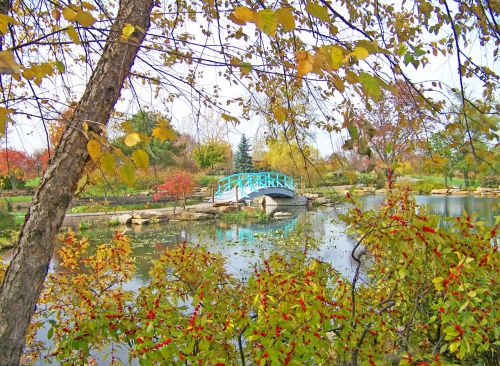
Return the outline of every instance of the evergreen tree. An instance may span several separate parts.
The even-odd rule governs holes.
[[[248,139],[243,135],[238,145],[238,149],[235,156],[234,163],[234,169],[235,173],[251,172],[254,170],[252,158],[250,153],[251,147]]]

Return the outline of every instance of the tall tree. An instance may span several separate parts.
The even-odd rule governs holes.
[[[231,150],[230,146],[226,143],[221,141],[213,140],[209,140],[199,146],[193,150],[193,157],[199,167],[203,170],[212,170],[220,164],[225,162],[229,160],[230,150]]]
[[[150,16],[153,4],[153,0],[121,0],[116,20],[113,24],[100,59],[87,85],[86,89],[71,118],[49,166],[35,195],[0,289],[0,365],[18,365],[27,330],[53,253],[56,236],[89,156],[87,146],[89,134],[100,135],[120,94],[124,80],[128,76],[145,33],[149,26]],[[119,42],[126,23],[144,31],[133,30],[135,41]]]
[[[251,172],[255,170],[254,169],[252,157],[251,152],[251,146],[247,137],[243,134],[238,145],[237,151],[235,155],[234,164],[234,172],[237,173]]]

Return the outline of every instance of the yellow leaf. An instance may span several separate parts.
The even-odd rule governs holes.
[[[141,142],[141,139],[139,134],[135,132],[131,133],[129,133],[129,134],[125,136],[124,141],[125,145],[129,146],[130,147],[134,146],[138,143]]]
[[[161,141],[170,140],[174,140],[176,136],[173,130],[163,126],[158,126],[153,129],[152,134],[153,136],[157,138]]]
[[[0,135],[1,135],[5,134],[6,124],[8,120],[10,120],[9,114],[15,112],[15,110],[13,109],[8,108],[0,107]]]
[[[101,154],[102,151],[99,142],[96,140],[90,140],[87,144],[87,150],[90,156],[93,160],[97,160]]]
[[[100,162],[100,166],[104,172],[108,174],[109,175],[113,175],[115,170],[115,158],[112,154],[108,153],[106,153],[101,157]]]
[[[328,9],[327,8],[320,5],[316,4],[311,1],[308,1],[306,8],[307,13],[308,13],[312,16],[324,21],[329,22],[331,21],[330,17],[328,13]]]
[[[93,25],[96,21],[96,20],[92,15],[90,12],[81,10],[78,12],[75,20],[81,25],[84,27],[89,27]]]
[[[15,61],[14,57],[14,53],[11,51],[0,51],[0,74],[12,74],[19,73],[20,71],[20,65]]]
[[[57,8],[55,8],[51,10],[51,14],[54,19],[54,20],[58,21],[60,19],[61,15],[61,13],[59,9]]]
[[[75,44],[80,44],[81,42],[78,33],[74,27],[73,26],[69,26],[71,27],[68,27],[67,32],[68,35]]]
[[[369,53],[367,49],[363,47],[357,45],[352,53],[357,59],[361,59],[360,60],[365,58],[368,57]]]
[[[434,285],[436,290],[439,291],[444,289],[443,283],[444,279],[443,277],[436,277],[438,278],[434,278],[432,281]]]
[[[276,16],[273,10],[269,9],[259,10],[255,15],[255,24],[257,28],[272,37],[276,36],[277,22]]]
[[[343,49],[339,47],[335,46],[331,46],[330,48],[329,46],[329,56],[328,61],[330,66],[333,70],[337,70],[342,66],[344,57]]]
[[[65,19],[71,22],[75,21],[77,16],[77,12],[69,7],[65,7],[67,8],[64,8],[62,13]]]
[[[346,70],[346,74],[345,78],[348,83],[353,84],[357,83],[358,81],[359,80],[357,75],[353,72],[349,70]]]
[[[238,24],[246,24],[246,22],[253,22],[255,13],[254,11],[245,6],[241,6],[243,7],[239,7],[235,8],[233,13],[232,14],[234,19],[236,19]]]
[[[277,122],[280,124],[284,122],[286,118],[286,114],[282,107],[276,106],[272,108],[272,109],[274,116]]]
[[[90,10],[97,10],[97,7],[92,4],[89,3],[85,1],[82,1],[82,7],[87,9]]]
[[[133,185],[135,181],[135,175],[134,168],[129,164],[124,164],[119,168],[118,175],[121,181],[129,186]]]
[[[4,14],[0,14],[0,35],[6,33],[8,29],[8,25],[10,24],[14,24],[15,22],[14,18],[13,18],[10,16]]]
[[[456,341],[456,342],[451,343],[449,347],[449,349],[451,353],[455,353],[455,351],[459,348],[460,344],[460,341]]]
[[[132,154],[132,159],[136,167],[146,169],[149,165],[149,157],[145,150],[137,149],[139,150],[135,150]]]
[[[128,23],[125,23],[125,25],[122,31],[123,36],[127,37],[127,38],[131,36],[134,32],[135,31],[135,27],[132,25]]]
[[[331,78],[334,85],[340,92],[344,92],[345,90],[345,86],[343,80],[336,75],[332,75]]]
[[[307,74],[312,71],[313,67],[314,58],[313,57],[309,52],[305,51],[300,51],[296,53],[297,71],[297,77],[302,77],[302,76]]]
[[[281,8],[275,11],[277,21],[282,25],[284,31],[286,32],[291,31],[295,29],[295,23],[292,11],[288,8]]]
[[[472,290],[473,291],[468,292],[468,296],[472,298],[476,297],[476,291]]]

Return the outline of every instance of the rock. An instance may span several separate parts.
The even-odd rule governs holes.
[[[288,212],[280,211],[278,211],[273,214],[274,219],[275,218],[278,219],[283,218],[287,218],[292,216],[292,213]]]
[[[311,193],[306,193],[302,195],[308,199],[313,200],[315,200],[319,198],[319,194]]]
[[[303,206],[307,205],[307,197],[303,196],[296,196],[292,198],[284,198],[265,196],[266,207],[271,206]]]
[[[163,214],[162,212],[156,211],[146,211],[142,212],[134,212],[133,214],[133,218],[138,219],[155,219],[162,216]]]
[[[150,224],[150,219],[136,218],[132,218],[131,223],[134,225],[145,225]]]
[[[451,192],[452,195],[461,196],[465,196],[470,194],[470,192],[469,191],[459,190],[455,190]]]
[[[234,212],[238,211],[238,206],[222,206],[224,207],[219,207],[219,212],[222,213],[227,213]]]
[[[187,211],[192,212],[205,213],[214,215],[220,212],[219,209],[214,207],[210,206],[207,205],[207,207],[203,207],[187,208]]]
[[[447,195],[448,193],[448,189],[435,189],[431,191],[431,194],[436,195]]]
[[[333,202],[332,201],[332,200],[326,197],[322,196],[315,200],[316,203],[321,205],[325,205]]]
[[[386,189],[377,189],[375,192],[375,194],[386,194]]]
[[[126,225],[130,224],[133,218],[133,215],[129,214],[123,214],[121,215],[113,216],[110,218],[110,222],[117,222],[121,225]]]
[[[255,198],[254,198],[250,201],[250,205],[259,208],[264,208],[266,205],[266,196],[259,196]]]
[[[194,221],[212,219],[214,218],[214,215],[206,213],[194,212],[183,212],[177,217],[175,218],[177,218],[184,221]]]

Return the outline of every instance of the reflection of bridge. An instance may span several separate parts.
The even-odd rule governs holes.
[[[229,228],[225,228],[218,226],[216,228],[216,237],[218,242],[231,241],[246,241],[250,243],[255,243],[255,234],[269,234],[275,236],[279,233],[285,237],[288,237],[296,225],[298,218],[299,217],[295,216],[285,220],[280,220],[260,224],[254,223],[245,226],[239,225],[233,225]]]
[[[294,181],[292,177],[276,172],[260,172],[256,173],[242,173],[230,175],[219,180],[218,185],[218,189],[214,195],[215,202],[233,202],[251,199],[258,196],[265,195],[276,197],[294,197],[295,193]]]

